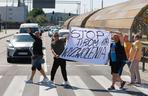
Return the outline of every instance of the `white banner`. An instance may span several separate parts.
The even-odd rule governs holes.
[[[97,64],[106,64],[108,60],[108,56],[110,49],[111,38],[111,34],[108,32],[104,30],[94,29],[82,28],[76,27],[72,27],[70,30],[70,34],[69,38],[65,47],[65,49],[61,55],[60,56],[61,58],[71,60],[78,61],[86,63]]]

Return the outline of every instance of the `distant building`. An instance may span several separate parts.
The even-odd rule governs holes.
[[[55,12],[51,12],[53,13],[47,13],[46,15],[48,19],[48,22],[49,20],[50,24],[59,25],[63,25],[64,22],[71,17],[76,16],[77,16],[77,14],[65,13]]]
[[[28,10],[27,6],[23,5],[21,6],[16,7],[14,6],[1,6],[0,9],[0,18],[1,16],[0,20],[1,18],[1,22],[24,22],[26,20],[27,16]]]

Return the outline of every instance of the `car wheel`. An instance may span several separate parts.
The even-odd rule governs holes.
[[[12,63],[12,58],[7,57],[7,61],[8,63]]]

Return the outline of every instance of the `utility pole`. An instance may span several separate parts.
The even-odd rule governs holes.
[[[8,1],[6,0],[6,15],[5,28],[5,34],[7,34],[7,17],[8,13],[7,15],[8,5]]]
[[[104,4],[103,0],[101,2],[101,8],[102,10],[104,6],[102,5],[104,5],[103,2]]]

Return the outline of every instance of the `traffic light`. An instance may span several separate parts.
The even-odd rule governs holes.
[[[69,13],[69,16],[71,16],[71,13]]]
[[[53,16],[55,13],[53,10],[52,12]]]

